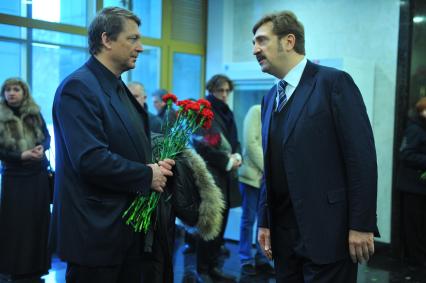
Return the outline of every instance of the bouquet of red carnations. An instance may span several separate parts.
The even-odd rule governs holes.
[[[167,158],[173,159],[186,148],[191,137],[198,128],[202,127],[207,129],[211,127],[212,120],[214,116],[212,111],[210,102],[204,99],[200,99],[197,101],[187,100],[177,101],[177,97],[172,94],[167,94],[163,96],[163,100],[166,104],[166,117],[164,133],[161,142],[155,145],[153,152],[154,163]],[[149,196],[137,196],[130,206],[123,214],[123,218],[127,217],[126,224],[131,225],[136,232],[141,232],[142,230],[146,233],[150,227],[152,214],[157,206],[161,193],[152,191]],[[177,113],[176,121],[170,126],[169,115],[174,103],[179,107]]]

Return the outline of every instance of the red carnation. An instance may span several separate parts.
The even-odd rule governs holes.
[[[186,105],[190,103],[192,103],[192,101],[188,99],[184,100],[181,100],[176,102],[177,107],[178,106],[182,106],[184,109]]]
[[[200,99],[199,98],[198,103],[200,103],[200,105],[204,105],[205,108],[209,108],[209,109],[211,108],[211,104],[208,100],[204,99]]]
[[[208,120],[212,120],[214,116],[214,114],[211,110],[207,108],[203,108],[203,109],[200,114],[206,119]]]
[[[191,110],[197,113],[200,111],[200,104],[198,102],[194,102],[192,100],[190,104],[189,102],[186,106],[185,104],[185,109],[186,111]]]
[[[212,124],[212,121],[210,120],[205,120],[202,126],[202,128],[207,129],[211,128]]]
[[[177,99],[177,98],[174,94],[168,93],[169,94],[165,94],[162,98],[163,102],[165,102],[167,104],[171,103],[172,101],[172,103],[176,103]],[[169,102],[170,100],[171,102]]]

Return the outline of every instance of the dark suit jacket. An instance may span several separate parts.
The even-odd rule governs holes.
[[[348,229],[378,233],[376,222],[377,168],[376,157],[373,135],[361,94],[352,79],[347,73],[331,68],[316,65],[308,61],[299,84],[295,92],[286,123],[282,125],[285,129],[285,136],[280,150],[268,147],[268,138],[276,91],[275,85],[262,100],[262,139],[265,159],[264,182],[260,201],[259,218],[259,227],[270,227],[269,208],[271,202],[267,195],[270,190],[270,154],[281,153],[285,166],[289,192],[301,237],[311,260],[318,263],[330,263],[348,256]]]
[[[140,114],[141,127],[148,138],[141,144],[128,111],[117,95],[117,78],[93,57],[81,67],[64,80],[58,88],[54,98],[53,112],[56,152],[56,172],[54,205],[51,237],[61,259],[78,264],[96,266],[120,264],[129,246],[139,234],[135,234],[130,227],[125,225],[122,215],[138,193],[149,194],[152,178],[152,170],[144,164],[151,163],[151,156],[146,156],[145,152],[150,152],[150,138],[147,115],[126,88],[128,95]]]

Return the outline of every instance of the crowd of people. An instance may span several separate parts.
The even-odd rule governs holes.
[[[156,115],[148,111],[145,87],[139,82],[124,83],[120,76],[135,67],[138,55],[143,51],[139,29],[141,21],[137,15],[123,8],[109,7],[100,11],[87,29],[90,57],[86,63],[63,80],[57,89],[53,104],[56,168],[52,216],[50,212],[51,191],[49,187],[46,152],[50,146],[50,136],[39,107],[33,99],[27,84],[19,78],[8,79],[2,84],[0,104],[0,158],[2,162],[0,217],[0,273],[9,275],[11,280],[39,277],[48,272],[52,252],[67,263],[66,282],[173,282],[173,249],[176,216],[185,224],[198,228],[191,244],[197,259],[195,282],[236,282],[236,278],[222,270],[218,259],[229,252],[223,244],[230,208],[242,206],[239,251],[242,275],[252,276],[262,273],[275,278],[277,282],[356,282],[358,263],[366,262],[374,253],[374,236],[379,236],[376,219],[377,183],[377,164],[373,133],[360,92],[348,73],[314,64],[305,58],[305,38],[303,25],[292,12],[284,11],[264,16],[253,27],[253,53],[262,71],[276,77],[278,81],[257,105],[251,106],[245,118],[241,146],[234,115],[227,102],[235,84],[226,75],[216,74],[207,81],[205,99],[215,116],[210,127],[199,128],[194,134],[188,147],[178,157],[153,161],[153,147],[164,136],[165,124],[174,122],[177,113],[162,99],[169,91],[161,89],[152,94]],[[146,232],[137,232],[123,220],[123,213],[137,196],[149,196],[152,191],[160,194],[151,229]],[[418,170],[425,170],[424,152],[417,131],[424,135],[425,102],[419,105],[419,116],[407,134],[407,144],[401,149],[405,162]],[[253,234],[258,236],[253,255]],[[418,236],[406,235],[413,241]],[[407,205],[415,200],[407,197]],[[413,154],[418,147],[422,153]]]

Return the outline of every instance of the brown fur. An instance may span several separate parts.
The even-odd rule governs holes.
[[[40,109],[36,104],[25,101],[20,108],[21,117],[17,117],[5,102],[4,100],[0,100],[0,147],[14,151],[24,151],[32,148],[44,140],[44,135],[42,131],[42,119],[40,115]]]

